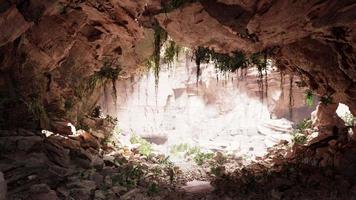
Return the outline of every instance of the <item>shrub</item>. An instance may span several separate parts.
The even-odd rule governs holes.
[[[152,146],[148,141],[138,136],[134,135],[130,138],[130,142],[133,144],[139,144],[138,150],[140,154],[141,154],[148,157],[152,152],[153,151]]]
[[[196,154],[193,159],[197,165],[202,165],[208,160],[213,158],[215,156],[213,155],[215,154],[211,153],[200,152]]]
[[[175,155],[179,153],[188,151],[189,147],[188,144],[184,143],[180,144],[178,144],[177,146],[177,144],[172,146],[170,152],[171,154]]]
[[[310,119],[305,119],[299,123],[295,126],[295,128],[292,132],[292,137],[293,135],[292,141],[293,143],[300,144],[304,144],[307,140],[307,138],[305,134],[305,130],[312,127],[311,126],[312,123]]]

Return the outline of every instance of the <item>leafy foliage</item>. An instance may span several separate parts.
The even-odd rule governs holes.
[[[35,95],[30,96],[28,100],[22,100],[25,104],[26,105],[28,110],[32,115],[34,118],[34,120],[38,121],[40,124],[41,128],[48,128],[49,126],[49,119],[48,114],[39,96],[38,97],[37,94]]]
[[[181,143],[183,144],[177,144],[172,146],[170,150],[170,153],[174,155],[175,155],[179,153],[188,151],[189,147],[189,145],[185,143]]]
[[[152,152],[153,151],[152,146],[148,141],[136,135],[134,135],[130,138],[130,142],[133,144],[139,144],[138,150],[140,154],[144,155],[148,157]]]
[[[200,147],[196,146],[192,146],[194,147],[190,147],[186,153],[187,156],[193,155],[199,153],[201,151]]]
[[[314,102],[313,99],[313,94],[311,90],[306,90],[305,93],[305,97],[306,105],[310,107],[312,107]]]
[[[196,63],[197,67],[199,67],[201,63],[208,63],[209,61],[213,61],[217,69],[218,69],[225,72],[235,72],[237,69],[255,65],[258,69],[260,71],[266,69],[267,65],[266,60],[266,56],[265,52],[260,52],[253,54],[252,55],[252,56],[248,58],[243,52],[235,52],[232,54],[226,54],[218,53],[212,50],[206,49],[208,48],[198,47],[194,52],[194,56]]]
[[[152,68],[154,73],[156,88],[158,85],[160,68],[161,48],[164,43],[167,39],[168,36],[166,31],[161,27],[157,23],[154,28],[154,50],[153,54],[150,58],[147,63],[147,66],[149,69]]]
[[[214,53],[212,55],[212,59],[215,64],[216,68],[220,70],[225,72],[227,71],[231,72],[235,72],[238,69],[247,67],[247,60],[245,56],[242,52],[237,52],[239,53],[235,53],[231,56],[226,54]]]
[[[292,133],[293,138],[292,139],[293,142],[299,144],[304,144],[307,140],[305,133],[305,130],[311,128],[312,123],[310,119],[305,119],[299,123],[295,126],[295,128]]]
[[[196,154],[193,159],[197,165],[203,165],[205,161],[213,158],[215,156],[213,155],[215,154],[211,153],[200,152]]]
[[[82,98],[85,94],[89,94],[92,93],[95,88],[99,85],[105,84],[108,80],[112,82],[113,92],[113,98],[115,99],[117,98],[116,89],[116,84],[115,86],[116,81],[122,70],[119,65],[113,65],[109,63],[109,61],[105,60],[107,61],[104,61],[103,67],[88,78],[86,82],[81,83],[78,88],[76,88],[75,94],[80,98]]]
[[[181,49],[173,40],[169,40],[168,42],[168,46],[165,48],[164,57],[164,63],[167,63],[170,67],[173,63],[175,58],[178,59],[179,53]]]

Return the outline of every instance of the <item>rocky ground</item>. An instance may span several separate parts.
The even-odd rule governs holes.
[[[89,119],[97,124],[96,135],[83,131],[77,131],[77,136],[67,136],[45,132],[33,132],[21,129],[14,131],[1,131],[1,154],[0,169],[4,174],[7,184],[7,199],[41,199],[45,200],[54,199],[149,199],[159,194],[165,196],[169,195],[182,181],[179,176],[179,171],[163,157],[158,157],[147,158],[127,149],[115,147],[114,143],[106,136],[100,134],[115,126],[106,119]]]
[[[335,114],[336,106],[319,104],[318,108],[314,115],[319,117],[306,121],[295,130],[299,133],[294,134],[293,144],[283,141],[270,149],[268,154],[247,165],[243,164],[243,159],[225,155],[218,152],[211,156],[202,156],[200,165],[195,172],[190,173],[184,172],[172,163],[169,158],[162,155],[142,155],[139,149],[129,149],[120,145],[112,134],[115,126],[116,121],[110,117],[102,118],[87,117],[83,122],[83,127],[91,127],[87,131],[79,130],[69,135],[58,134],[47,131],[30,131],[22,129],[10,131],[4,130],[0,132],[0,193],[1,200],[6,192],[6,199],[29,200],[73,199],[77,200],[94,199],[209,199],[320,199],[356,199],[356,158],[356,143],[352,136],[352,127],[345,127]]]

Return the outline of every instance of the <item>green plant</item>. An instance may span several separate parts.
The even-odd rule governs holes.
[[[147,62],[147,66],[150,70],[152,68],[154,73],[155,79],[155,84],[156,88],[157,88],[159,80],[160,65],[161,49],[162,46],[167,39],[168,36],[166,31],[161,27],[160,27],[158,23],[156,23],[156,25],[154,27],[154,51],[152,55],[148,60]]]
[[[211,165],[210,172],[210,173],[216,176],[217,177],[219,177],[223,176],[224,172],[225,174],[225,167],[220,165],[213,165],[212,167]]]
[[[188,156],[199,153],[200,151],[201,153],[201,148],[197,146],[193,146],[195,147],[190,147],[186,153],[187,157]]]
[[[22,100],[25,104],[27,106],[28,110],[32,115],[34,119],[34,120],[39,121],[41,129],[42,128],[48,128],[49,126],[49,118],[46,110],[39,97],[32,96],[27,100]]]
[[[168,43],[167,47],[165,49],[164,56],[163,60],[165,64],[166,62],[170,67],[174,62],[175,57],[177,59],[178,59],[179,53],[181,50],[181,49],[173,40],[169,40]]]
[[[311,90],[306,90],[305,93],[305,101],[307,106],[312,107],[313,105],[313,94]]]
[[[215,67],[221,71],[226,72],[234,72],[238,69],[247,67],[247,60],[245,56],[242,52],[238,52],[231,55],[218,53],[213,52],[212,54],[211,52],[211,57],[214,63],[215,63]]]
[[[154,182],[153,182],[151,183],[150,183],[147,189],[147,192],[148,196],[155,196],[157,193],[158,195],[159,189],[158,185]]]
[[[116,65],[110,64],[108,60],[105,60],[103,66],[100,70],[101,71],[97,71],[92,75],[85,81],[80,84],[75,90],[75,95],[80,98],[82,98],[85,94],[92,93],[95,88],[99,85],[103,85],[104,84],[108,81],[112,82],[113,93],[113,97],[116,101],[117,96],[116,91],[116,84],[115,86],[116,81],[122,70],[118,65]]]
[[[305,119],[300,122],[296,125],[296,129],[299,130],[303,131],[309,128],[311,128],[312,122],[308,117],[307,119]]]
[[[333,104],[333,100],[331,96],[329,95],[325,95],[327,96],[323,96],[320,98],[320,102],[326,105]]]
[[[293,143],[300,144],[304,144],[307,140],[307,138],[305,134],[305,130],[311,128],[312,123],[310,119],[305,119],[301,121],[301,122],[297,124],[292,132],[292,137],[293,135],[292,141]]]
[[[196,154],[193,158],[193,159],[197,165],[202,165],[208,160],[213,158],[214,154],[212,153],[210,153],[200,152]]]
[[[297,132],[293,134],[292,142],[298,144],[305,144],[307,140],[307,138],[303,133]]]
[[[184,143],[180,144],[177,144],[172,146],[170,150],[170,153],[174,155],[175,155],[182,152],[186,152],[188,150],[189,146],[188,144]]]
[[[198,47],[194,52],[194,58],[196,63],[197,69],[197,80],[200,75],[200,64],[204,63],[208,63],[209,61],[213,61],[215,65],[216,69],[217,69],[223,72],[234,72],[241,68],[245,68],[251,66],[257,67],[260,76],[259,77],[261,80],[263,77],[263,70],[267,75],[267,51],[255,53],[248,57],[242,52],[236,52],[229,54],[218,53],[213,50],[201,47]]]
[[[149,156],[152,152],[153,151],[152,146],[148,141],[136,135],[134,135],[130,138],[130,142],[133,144],[139,144],[138,150],[140,154],[147,156]]]
[[[170,157],[168,156],[164,156],[166,157],[163,157],[159,159],[158,158],[158,163],[162,165],[170,166],[174,166],[173,165],[172,161],[170,161]]]

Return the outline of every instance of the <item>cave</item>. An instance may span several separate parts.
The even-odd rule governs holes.
[[[58,0],[0,0],[0,200],[32,200],[177,199],[236,200],[259,199],[356,199],[356,53],[356,0],[313,0],[309,1],[279,0],[94,0],[80,1]]]

